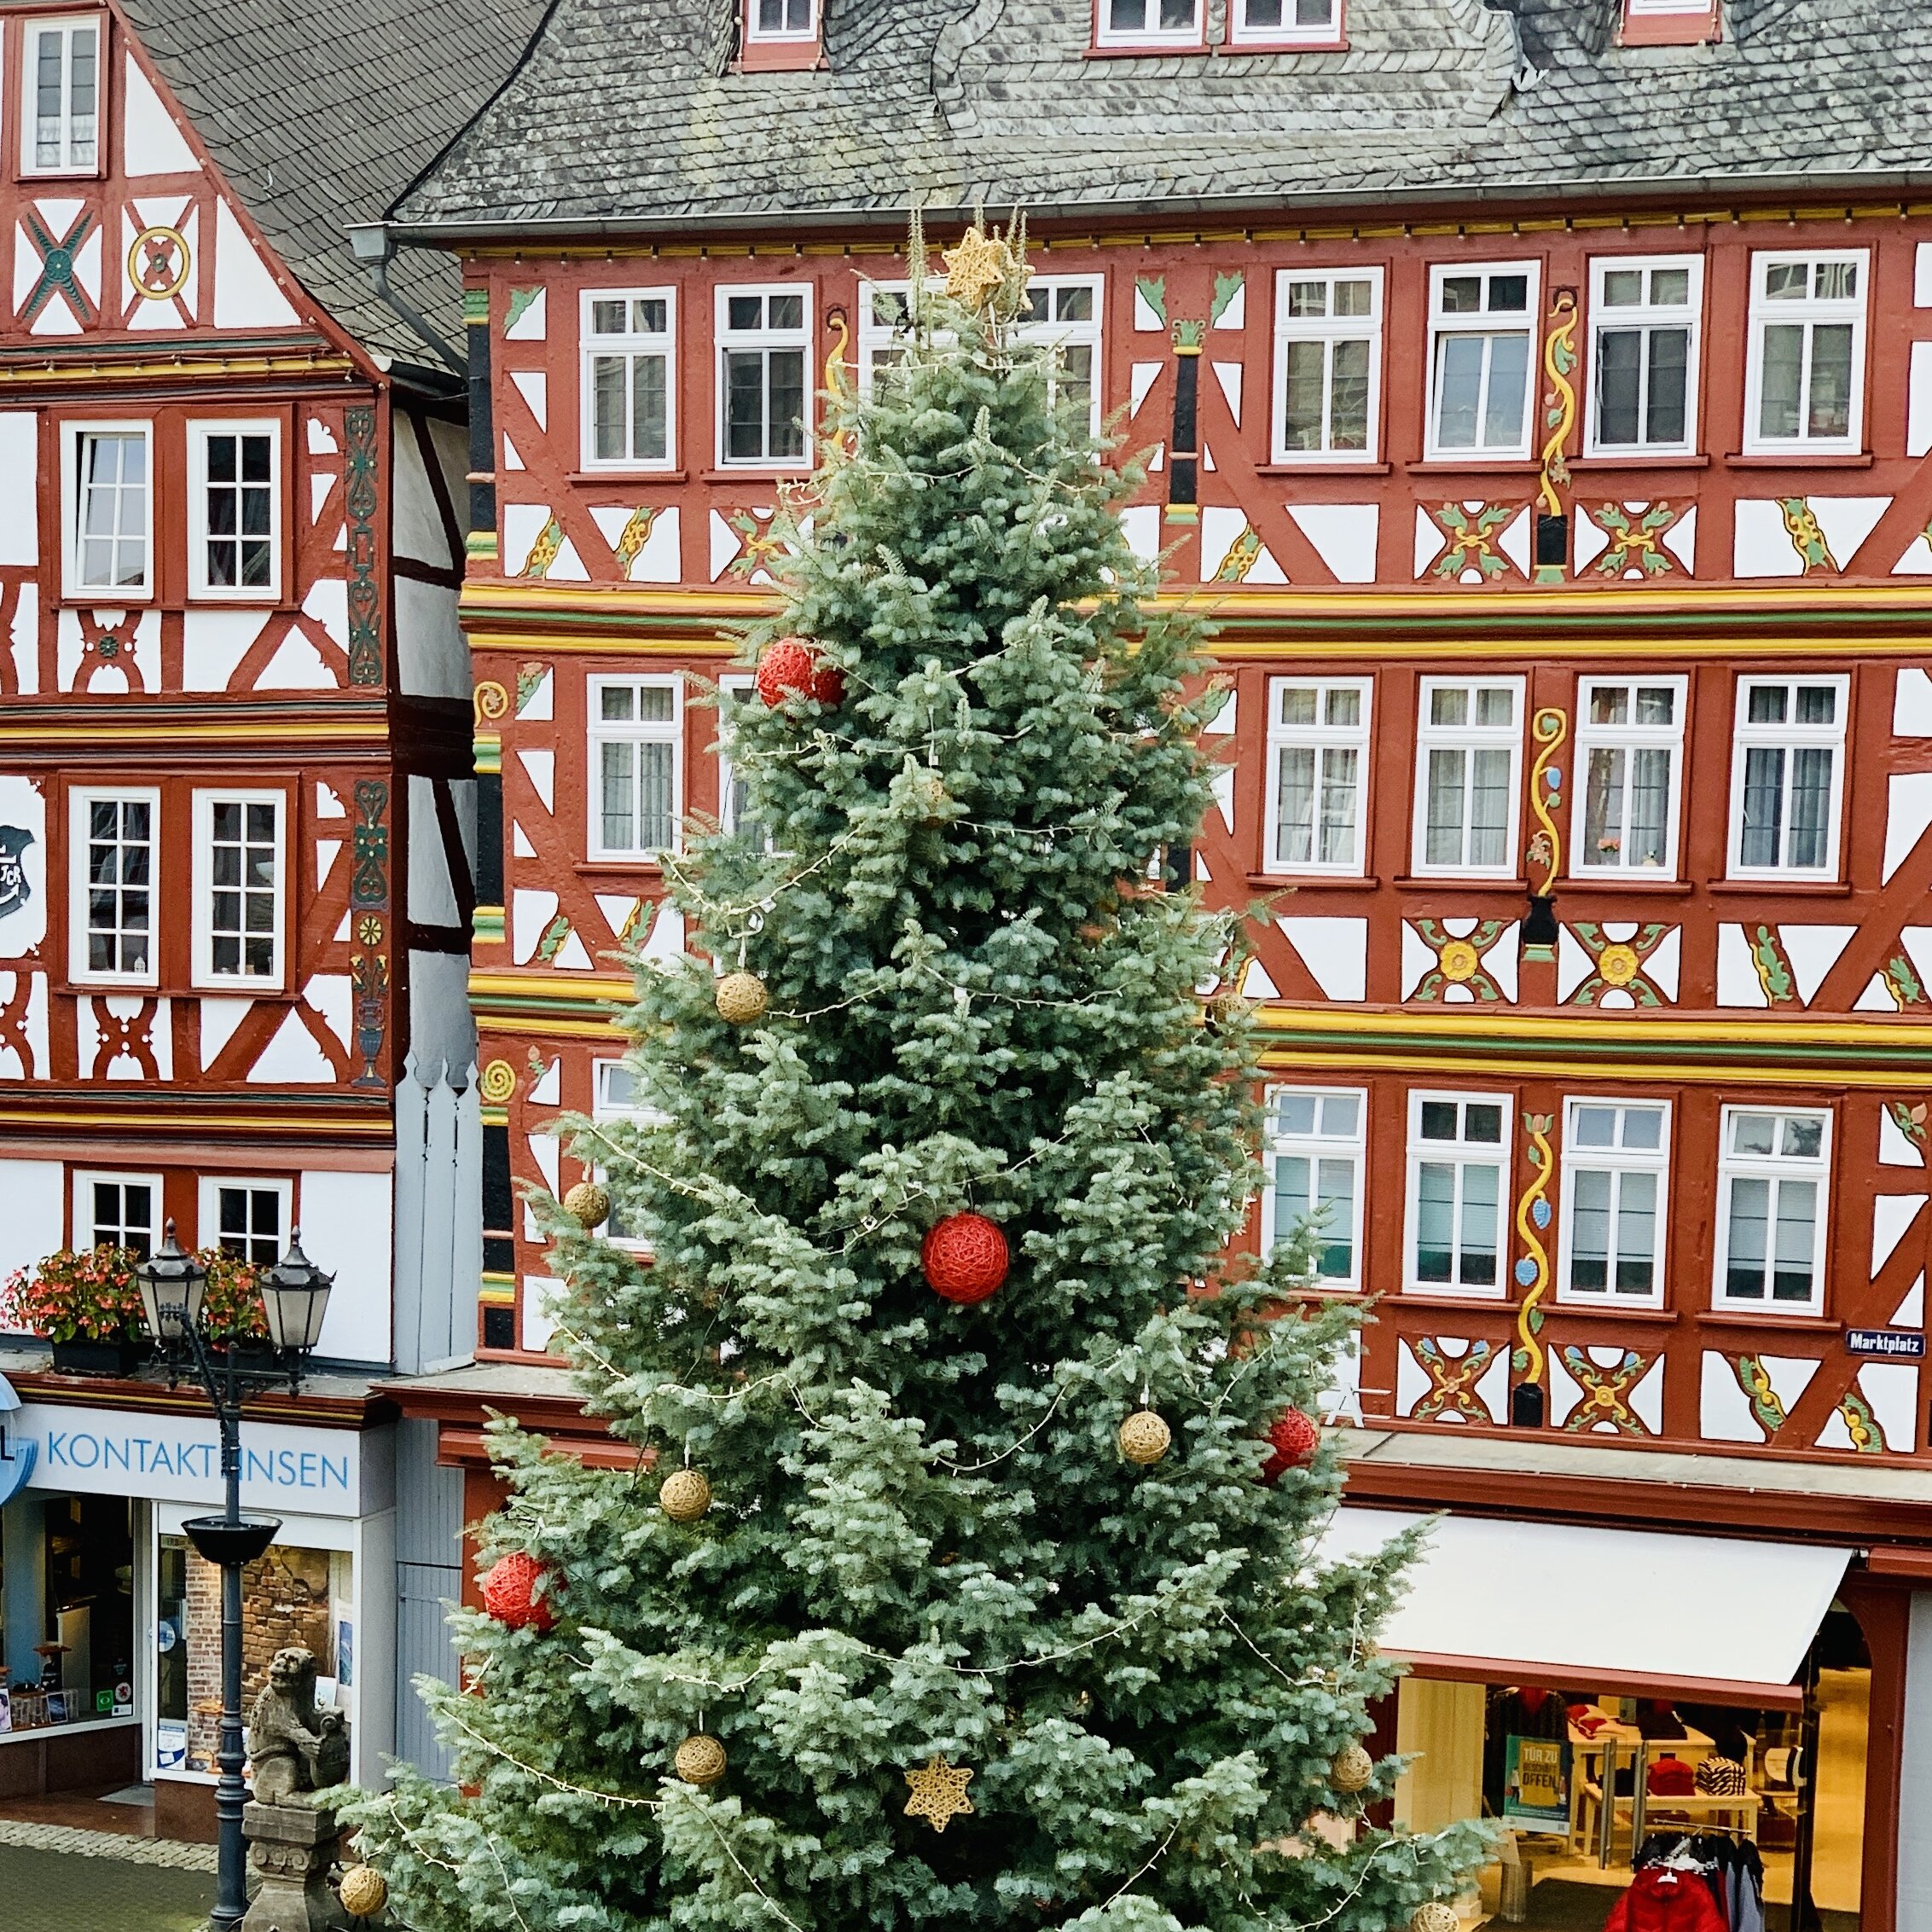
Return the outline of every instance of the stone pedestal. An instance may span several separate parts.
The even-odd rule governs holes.
[[[338,1860],[341,1829],[333,1812],[304,1802],[256,1803],[245,1807],[242,1830],[250,1847],[250,1863],[261,1887],[244,1920],[242,1932],[346,1932],[351,1923],[328,1880]]]

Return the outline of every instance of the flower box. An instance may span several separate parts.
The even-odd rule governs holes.
[[[150,1344],[144,1340],[126,1338],[100,1340],[78,1338],[51,1341],[53,1367],[57,1372],[98,1377],[125,1378],[136,1372],[150,1353]]]

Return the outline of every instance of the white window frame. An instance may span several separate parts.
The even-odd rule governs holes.
[[[1751,257],[1743,453],[1802,455],[1861,453],[1863,446],[1865,395],[1867,380],[1867,328],[1871,276],[1871,251],[1864,248],[1755,251]],[[1837,437],[1766,437],[1761,432],[1765,334],[1770,326],[1804,324],[1803,386],[1807,406],[1814,325],[1847,323],[1852,326],[1852,363],[1846,434]],[[1850,300],[1822,300],[1810,294],[1800,300],[1772,299],[1765,292],[1772,267],[1798,263],[1852,263],[1857,267],[1859,294]]]
[[[1776,1101],[1767,1104],[1725,1105],[1720,1111],[1718,1169],[1717,1235],[1714,1250],[1712,1308],[1808,1316],[1824,1315],[1830,1204],[1834,1117],[1830,1106],[1791,1106]],[[1771,1181],[1774,1189],[1784,1179],[1813,1182],[1816,1204],[1812,1262],[1813,1294],[1807,1302],[1773,1299],[1769,1279],[1763,1297],[1733,1297],[1728,1292],[1733,1179],[1761,1178]],[[1747,1114],[1770,1115],[1779,1123],[1774,1133],[1781,1140],[1784,1120],[1793,1116],[1813,1118],[1823,1122],[1818,1157],[1738,1154],[1732,1152],[1733,1121]],[[1767,1267],[1775,1275],[1777,1213],[1774,1192],[1767,1223]]]
[[[1708,16],[1714,0],[1626,0],[1627,14],[1632,17],[1667,17],[1689,15]]]
[[[1337,1292],[1359,1291],[1363,1279],[1362,1250],[1368,1093],[1364,1088],[1343,1087],[1306,1087],[1291,1083],[1270,1088],[1267,1096],[1267,1181],[1261,1196],[1261,1243],[1264,1259],[1291,1231],[1278,1227],[1275,1169],[1280,1157],[1349,1161],[1353,1170],[1350,1221],[1346,1227],[1324,1226],[1314,1230],[1317,1240],[1346,1235],[1353,1263],[1347,1276],[1326,1275],[1316,1270],[1309,1278],[1314,1286]],[[1353,1100],[1356,1105],[1356,1127],[1352,1135],[1327,1133],[1320,1123],[1308,1134],[1290,1134],[1278,1126],[1278,1103],[1289,1092],[1304,1094],[1318,1104],[1335,1099]]]
[[[1251,25],[1248,18],[1251,0],[1229,0],[1229,45],[1277,47],[1300,44],[1322,47],[1333,47],[1343,39],[1343,0],[1325,0],[1329,19],[1319,25],[1301,26],[1285,19],[1280,26]],[[1297,0],[1283,0],[1284,15],[1290,15],[1297,10]]]
[[[1535,433],[1540,322],[1541,263],[1534,260],[1438,264],[1430,267],[1425,454],[1427,460],[1475,466],[1528,458]],[[1495,334],[1525,333],[1528,343],[1520,439],[1511,445],[1443,446],[1439,441],[1439,349],[1445,337],[1462,334]],[[1506,322],[1499,327],[1500,316],[1513,316],[1517,311],[1482,311],[1450,316],[1442,310],[1442,291],[1447,280],[1483,277],[1486,299],[1488,278],[1519,274],[1528,278],[1521,331]],[[1485,357],[1478,415],[1486,415],[1491,357]]]
[[[763,29],[758,23],[759,0],[745,0],[745,29],[747,44],[763,45],[809,45],[818,41],[821,31],[821,0],[808,0],[809,28],[804,30],[786,28],[777,30]]]
[[[197,600],[257,604],[281,601],[284,545],[282,425],[274,418],[257,419],[211,419],[190,421],[188,426],[189,480],[189,593]],[[267,584],[222,586],[212,583],[208,568],[208,444],[214,436],[266,436],[270,451],[269,551],[270,576]]]
[[[1848,736],[1849,680],[1846,674],[1739,674],[1735,686],[1727,877],[1743,879],[1836,881],[1841,874],[1844,793]],[[1791,828],[1789,804],[1795,750],[1808,747],[1829,748],[1833,754],[1826,862],[1822,867],[1747,866],[1741,859],[1744,833],[1745,779],[1749,750],[1767,746],[1781,748],[1786,752],[1780,846],[1788,849]],[[1761,687],[1796,688],[1800,686],[1830,686],[1837,693],[1831,726],[1749,722],[1749,693]]]
[[[814,287],[809,281],[786,282],[719,283],[715,289],[714,316],[715,327],[714,374],[717,467],[765,474],[801,474],[812,467],[815,427],[815,397],[813,349],[815,318]],[[794,349],[802,353],[803,452],[798,457],[734,458],[728,453],[728,353]],[[802,324],[796,329],[734,330],[728,326],[729,300],[750,297],[798,296],[802,301]],[[767,366],[765,442],[769,451],[773,426],[769,419],[769,380]]]
[[[1589,267],[1588,405],[1585,413],[1585,455],[1625,455],[1639,461],[1645,456],[1693,453],[1698,443],[1699,392],[1704,258],[1693,254],[1670,255],[1614,255],[1592,258]],[[1641,332],[1645,339],[1645,354],[1640,382],[1640,398],[1647,401],[1650,371],[1647,345],[1652,330],[1682,327],[1687,333],[1684,435],[1674,442],[1619,443],[1605,439],[1600,433],[1601,386],[1599,370],[1599,339],[1604,334]],[[1611,309],[1605,305],[1604,282],[1610,273],[1637,271],[1647,276],[1656,270],[1685,270],[1688,276],[1686,299],[1681,305],[1641,305]]]
[[[676,469],[677,451],[677,291],[674,286],[585,288],[580,295],[578,368],[581,409],[581,467],[584,471],[602,473],[647,473]],[[629,366],[626,392],[629,397],[638,358],[661,356],[664,364],[664,455],[661,457],[600,457],[596,451],[593,363],[600,357],[622,357]],[[659,300],[665,304],[666,327],[661,337],[632,332],[614,335],[599,335],[593,328],[596,304],[624,301],[628,318],[633,303]]]
[[[156,490],[154,424],[151,419],[71,420],[61,424],[62,509],[61,513],[63,592],[70,600],[107,605],[152,601],[155,593],[154,502]],[[81,455],[84,441],[91,436],[110,436],[141,438],[146,449],[145,512],[142,531],[145,570],[139,584],[109,585],[88,583],[82,574]]]
[[[1576,698],[1576,743],[1570,797],[1569,873],[1598,882],[1627,879],[1675,880],[1679,875],[1688,684],[1685,676],[1632,675],[1581,677]],[[1660,867],[1636,867],[1623,862],[1622,845],[1616,862],[1594,862],[1586,845],[1591,755],[1597,749],[1665,750],[1670,757],[1664,862]],[[1666,688],[1673,691],[1673,724],[1669,727],[1637,724],[1598,724],[1590,717],[1593,695],[1599,688],[1622,687],[1630,691],[1633,716],[1637,689]],[[1628,821],[1631,773],[1627,756],[1624,784],[1624,820]]]
[[[1609,1096],[1566,1096],[1564,1102],[1557,1300],[1569,1305],[1604,1308],[1660,1308],[1664,1305],[1669,1227],[1668,1216],[1672,1110],[1669,1101]],[[1575,1289],[1571,1283],[1577,1176],[1584,1169],[1609,1172],[1617,1178],[1613,1184],[1610,1274],[1614,1280],[1617,1222],[1621,1215],[1622,1175],[1633,1173],[1653,1174],[1656,1181],[1654,1276],[1651,1291],[1639,1296],[1608,1285],[1602,1291]],[[1621,1116],[1633,1111],[1655,1111],[1662,1117],[1657,1149],[1584,1147],[1576,1143],[1576,1117],[1586,1107],[1614,1110]]]
[[[1408,1096],[1403,1257],[1404,1291],[1419,1295],[1448,1296],[1475,1301],[1506,1299],[1511,1279],[1511,1186],[1513,1149],[1513,1099],[1506,1094],[1413,1088]],[[1424,1281],[1419,1271],[1420,1170],[1424,1163],[1453,1165],[1457,1170],[1454,1195],[1455,1253],[1459,1268],[1463,1194],[1462,1169],[1471,1165],[1494,1166],[1499,1169],[1496,1213],[1496,1281],[1491,1285]],[[1429,1102],[1496,1105],[1500,1111],[1500,1140],[1496,1143],[1426,1140],[1421,1136],[1422,1109]],[[1459,1129],[1465,1117],[1459,1113]]]
[[[1271,454],[1273,462],[1343,467],[1375,462],[1379,459],[1384,359],[1384,270],[1380,266],[1351,269],[1323,266],[1307,270],[1279,270],[1276,271],[1271,399]],[[1288,345],[1294,342],[1320,342],[1325,345],[1323,433],[1326,445],[1333,434],[1334,345],[1340,341],[1366,340],[1369,345],[1369,369],[1365,444],[1361,450],[1324,448],[1319,451],[1290,448],[1286,442],[1286,368]],[[1324,281],[1329,288],[1327,307],[1332,311],[1335,284],[1365,281],[1371,286],[1371,310],[1366,316],[1327,315],[1320,318],[1291,316],[1289,291],[1292,284]]]
[[[291,899],[288,864],[292,802],[289,792],[281,788],[216,786],[194,791],[192,801],[193,856],[193,917],[191,982],[198,989],[213,992],[281,990],[287,973],[287,931]],[[274,967],[268,974],[216,973],[212,960],[213,812],[216,804],[271,804],[276,811],[276,904],[273,931]]]
[[[91,1194],[96,1183],[125,1187],[131,1185],[144,1186],[151,1189],[152,1218],[148,1231],[150,1254],[161,1244],[166,1217],[161,1175],[155,1173],[90,1168],[75,1169],[72,1175],[72,1247],[80,1252],[96,1244],[81,1239],[84,1230],[91,1234],[95,1227]]]
[[[1419,682],[1412,836],[1412,871],[1414,876],[1515,879],[1518,870],[1525,681],[1518,676],[1490,677],[1423,677]],[[1509,808],[1502,862],[1494,866],[1431,862],[1427,858],[1429,780],[1429,753],[1435,748],[1469,751],[1506,748],[1510,751]],[[1513,692],[1512,727],[1431,725],[1429,715],[1436,690],[1464,688],[1473,695],[1479,688],[1508,688]],[[1463,844],[1467,850],[1470,827],[1465,819]]]
[[[1186,29],[1152,27],[1129,30],[1115,27],[1111,23],[1112,0],[1096,0],[1094,15],[1095,45],[1105,48],[1195,48],[1202,45],[1205,31],[1205,0],[1193,0],[1193,18]],[[1151,16],[1157,24],[1160,0],[1142,0],[1144,20]]]
[[[717,744],[719,793],[718,821],[722,832],[733,836],[738,832],[738,815],[734,799],[735,774],[730,751],[732,734],[730,720],[722,706],[719,712]],[[720,678],[720,688],[737,705],[749,702],[756,690],[756,679],[747,675],[728,675]],[[764,850],[774,850],[768,827]]]
[[[655,867],[659,852],[681,852],[686,797],[684,680],[680,673],[634,673],[591,676],[586,683],[588,856],[600,864]],[[667,845],[612,848],[604,844],[601,746],[610,741],[633,745],[668,743],[671,747],[671,838]],[[669,721],[606,721],[601,717],[601,697],[607,688],[669,690],[672,702]],[[636,773],[633,771],[634,804]]]
[[[612,1070],[624,1070],[622,1058],[599,1057],[592,1062],[593,1122],[628,1122],[647,1126],[664,1124],[670,1117],[660,1111],[646,1106],[612,1105],[606,1097],[606,1082]],[[618,1223],[617,1210],[613,1209],[611,1225],[606,1233],[613,1244],[630,1253],[642,1255],[651,1252],[648,1244],[634,1237],[613,1232]],[[598,1180],[607,1182],[607,1172],[600,1164],[596,1170]]]
[[[245,1188],[252,1192],[273,1192],[279,1198],[279,1246],[282,1254],[287,1250],[294,1225],[293,1183],[290,1180],[230,1174],[201,1175],[198,1182],[198,1249],[218,1249],[221,1237],[219,1210],[220,1192],[223,1188]]]
[[[87,986],[153,988],[159,983],[160,917],[161,907],[161,795],[159,787],[142,786],[90,786],[68,792],[68,981]],[[143,803],[149,808],[149,966],[140,972],[95,970],[88,965],[90,926],[89,820],[95,803]]]
[[[1368,677],[1281,676],[1268,679],[1264,844],[1262,871],[1273,876],[1320,875],[1359,878],[1366,873],[1371,763],[1370,754],[1373,680]],[[1314,846],[1319,843],[1321,794],[1329,751],[1354,750],[1357,756],[1355,856],[1347,862],[1320,860],[1294,862],[1278,857],[1280,827],[1280,763],[1285,749],[1314,748],[1316,753]],[[1279,722],[1283,693],[1296,688],[1314,689],[1319,722],[1312,724],[1289,724]],[[1332,691],[1352,691],[1359,695],[1359,722],[1351,727],[1320,722]]]
[[[1065,319],[1052,316],[1045,319],[1020,321],[1013,328],[1013,339],[1023,344],[1042,345],[1061,351],[1071,345],[1087,346],[1093,351],[1089,385],[1089,433],[1099,434],[1105,374],[1104,340],[1105,279],[1103,275],[1036,276],[1027,282],[1028,296],[1044,292],[1053,298],[1063,291],[1082,287],[1091,294],[1091,313],[1087,318]],[[1049,392],[1057,399],[1059,379],[1055,375]]]
[[[103,11],[27,19],[22,25],[20,173],[24,178],[96,177],[101,175],[108,96],[108,15]],[[73,100],[73,38],[76,30],[91,27],[95,33],[95,67],[94,159],[83,162],[69,158],[53,165],[42,165],[38,159],[39,116],[38,96],[38,43],[44,35],[54,32],[62,37],[62,102],[61,142],[64,156],[71,156],[74,146]]]

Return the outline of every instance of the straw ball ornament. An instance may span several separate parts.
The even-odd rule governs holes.
[[[1336,1755],[1330,1767],[1330,1782],[1334,1790],[1343,1794],[1354,1794],[1365,1789],[1373,1778],[1374,1765],[1371,1755],[1360,1742],[1351,1742]]]
[[[1417,1907],[1408,1921],[1409,1932],[1459,1932],[1460,1921],[1453,1908],[1442,1900],[1429,1900]]]
[[[708,1481],[700,1471],[687,1468],[673,1471],[661,1484],[659,1499],[661,1509],[674,1522],[682,1524],[695,1523],[707,1512],[712,1503],[712,1493]]]
[[[688,1737],[676,1751],[673,1767],[676,1776],[685,1783],[701,1788],[715,1784],[724,1775],[728,1762],[726,1749],[717,1738],[704,1732]]]
[[[720,978],[715,990],[715,1002],[720,1016],[729,1024],[739,1026],[748,1025],[761,1018],[767,1010],[769,997],[765,984],[757,975],[741,969]]]
[[[354,1917],[367,1918],[380,1912],[387,1902],[387,1883],[380,1872],[366,1865],[351,1866],[344,1872],[340,1885],[339,1896],[343,1909]]]
[[[586,1230],[594,1229],[607,1219],[612,1210],[612,1200],[607,1190],[595,1181],[585,1181],[574,1185],[566,1194],[563,1204],[566,1210]]]
[[[1118,1439],[1121,1453],[1129,1462],[1146,1466],[1160,1461],[1168,1453],[1173,1439],[1170,1427],[1157,1412],[1144,1408],[1128,1416],[1119,1426]]]
[[[973,1305],[991,1297],[1006,1281],[1010,1261],[1008,1244],[1001,1229],[987,1217],[970,1211],[942,1217],[928,1232],[922,1246],[921,1266],[928,1284],[941,1297],[959,1305]]]
[[[788,697],[809,698],[830,709],[841,703],[844,691],[844,676],[837,667],[822,663],[817,648],[804,638],[791,636],[775,641],[761,656],[756,673],[756,685],[760,698],[769,708],[776,708]]]

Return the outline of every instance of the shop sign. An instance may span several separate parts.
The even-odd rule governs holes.
[[[1509,1735],[1506,1741],[1505,1779],[1502,1811],[1505,1822],[1569,1829],[1569,1817],[1570,1746],[1566,1740]]]
[[[1847,1331],[1846,1345],[1848,1352],[1855,1355],[1923,1360],[1926,1353],[1926,1338],[1923,1332],[1901,1329],[1873,1329],[1854,1328]]]
[[[223,1497],[218,1431],[214,1419],[27,1403],[13,1413],[19,1445],[38,1452],[28,1482],[33,1488],[70,1493],[107,1494],[194,1505],[219,1506]],[[313,1516],[356,1517],[364,1513],[363,1447],[358,1433],[250,1421],[242,1426],[242,1503],[247,1508]]]
[[[22,1439],[18,1428],[18,1417],[21,1406],[15,1391],[3,1376],[0,1376],[0,1506],[28,1484],[37,1456],[37,1445]]]

